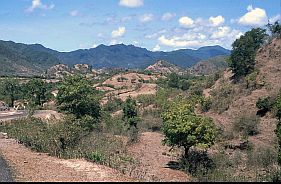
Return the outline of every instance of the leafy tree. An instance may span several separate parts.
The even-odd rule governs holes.
[[[21,93],[20,89],[20,85],[18,81],[18,80],[12,78],[9,78],[2,80],[0,84],[0,96],[8,105],[13,107],[14,106],[14,102],[20,98],[22,94]]]
[[[185,153],[185,157],[187,157],[190,149],[193,146],[197,146],[207,148],[214,144],[216,136],[216,129],[213,121],[209,118],[202,116],[197,116],[194,112],[194,108],[199,99],[196,98],[188,98],[190,99],[185,99],[174,103],[168,108],[166,112],[162,114],[163,124],[163,131],[165,135],[164,144],[172,146],[184,147]]]
[[[176,74],[175,73],[171,73],[168,77],[168,86],[172,88],[179,88],[179,76]]]
[[[247,32],[233,43],[232,46],[233,50],[232,48],[230,59],[230,66],[234,73],[234,77],[237,79],[239,78],[247,75],[254,71],[255,61],[255,56],[256,52],[261,45],[264,41],[266,36],[266,30],[259,28],[255,28]]]
[[[43,80],[39,79],[32,79],[26,84],[25,88],[26,92],[26,96],[29,102],[30,103],[36,106],[39,105],[39,106],[43,106],[44,103],[47,102],[47,101],[50,96],[48,93],[47,89],[47,85],[46,84]]]
[[[100,106],[97,95],[96,91],[94,90],[89,81],[81,76],[77,75],[73,76],[70,76],[65,78],[63,82],[58,86],[58,90],[59,90],[56,100],[56,104],[58,105],[58,109],[61,111],[66,112],[72,114],[76,116],[76,118],[81,118],[84,116],[90,116],[96,120],[100,119]]]
[[[123,107],[123,119],[127,122],[130,127],[134,127],[137,128],[137,124],[139,120],[137,109],[136,100],[133,99],[129,96],[126,100]]]

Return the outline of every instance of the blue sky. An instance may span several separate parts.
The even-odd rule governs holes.
[[[10,40],[22,43],[40,43],[47,47],[61,51],[70,51],[82,48],[93,48],[100,44],[111,45],[120,43],[131,44],[142,47],[155,51],[159,50],[168,51],[183,48],[190,48],[195,49],[202,46],[213,45],[220,45],[227,48],[231,48],[231,43],[243,33],[253,27],[261,26],[267,23],[268,19],[272,22],[280,19],[281,4],[280,0],[171,0],[0,0],[0,40]]]

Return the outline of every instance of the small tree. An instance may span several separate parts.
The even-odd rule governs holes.
[[[129,96],[126,100],[123,107],[123,120],[127,123],[129,134],[130,142],[135,142],[137,139],[138,131],[137,124],[140,120],[139,116],[138,115],[136,101]]]
[[[167,110],[166,112],[162,114],[163,124],[163,131],[165,135],[164,144],[174,147],[175,146],[180,147],[184,147],[185,153],[184,157],[187,157],[191,147],[196,146],[204,148],[208,148],[213,145],[216,137],[216,129],[213,121],[209,118],[202,116],[197,116],[194,112],[194,106],[199,101],[190,101],[186,99],[178,102],[174,102]]]
[[[168,86],[172,88],[179,88],[179,76],[175,73],[171,73],[168,77]]]
[[[47,103],[48,97],[47,87],[44,81],[40,79],[32,79],[27,83],[25,87],[26,93],[26,97],[30,103],[34,104],[35,106],[40,105],[38,106],[43,106],[43,105],[46,101]]]
[[[19,82],[15,79],[11,78],[7,78],[7,79],[2,80],[0,84],[0,98],[3,98],[8,105],[13,107],[14,106],[14,102],[20,98],[21,94],[20,90],[20,86]]]
[[[84,118],[87,126],[86,128],[91,129],[93,124],[97,123],[100,117],[100,105],[95,91],[88,80],[78,75],[70,76],[64,79],[62,83],[58,88],[59,91],[56,99],[56,103],[60,111],[75,115],[76,118]]]

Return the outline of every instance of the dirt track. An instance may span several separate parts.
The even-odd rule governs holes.
[[[192,180],[187,174],[182,171],[170,168],[168,164],[172,162],[176,162],[178,157],[177,154],[179,153],[173,153],[169,152],[169,147],[163,146],[161,141],[165,138],[162,134],[153,132],[146,132],[141,134],[139,142],[133,145],[129,148],[129,152],[133,154],[137,158],[140,160],[141,164],[140,170],[138,172],[144,175],[143,179],[146,181],[157,181],[184,182]]]
[[[46,154],[41,153],[37,153],[30,150],[22,145],[18,144],[16,140],[0,138],[0,152],[11,167],[15,176],[16,181],[43,182],[75,182],[82,181],[86,182],[97,181],[133,181],[133,180],[110,168],[82,160],[73,159],[71,160],[65,160],[54,157],[51,157]]]

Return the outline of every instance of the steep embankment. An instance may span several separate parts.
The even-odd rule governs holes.
[[[232,87],[232,94],[230,103],[228,109],[220,114],[213,111],[206,113],[206,115],[214,119],[215,122],[226,131],[230,131],[233,126],[234,121],[236,120],[244,114],[255,114],[258,110],[256,107],[256,103],[259,98],[264,98],[270,96],[275,96],[281,88],[281,43],[281,39],[275,39],[270,43],[258,50],[256,57],[256,65],[255,67],[258,72],[257,76],[255,81],[259,87],[250,92],[244,92],[245,87],[240,83],[235,84],[231,81],[232,71],[225,71],[223,77],[217,81],[213,87],[204,91],[204,95],[208,97],[212,95],[211,91],[217,89],[222,88],[228,84]],[[269,114],[261,118],[258,128],[259,130],[259,134],[249,137],[249,141],[255,144],[254,145],[259,147],[262,146],[274,146],[276,142],[276,137],[274,132],[276,125],[277,120]]]

